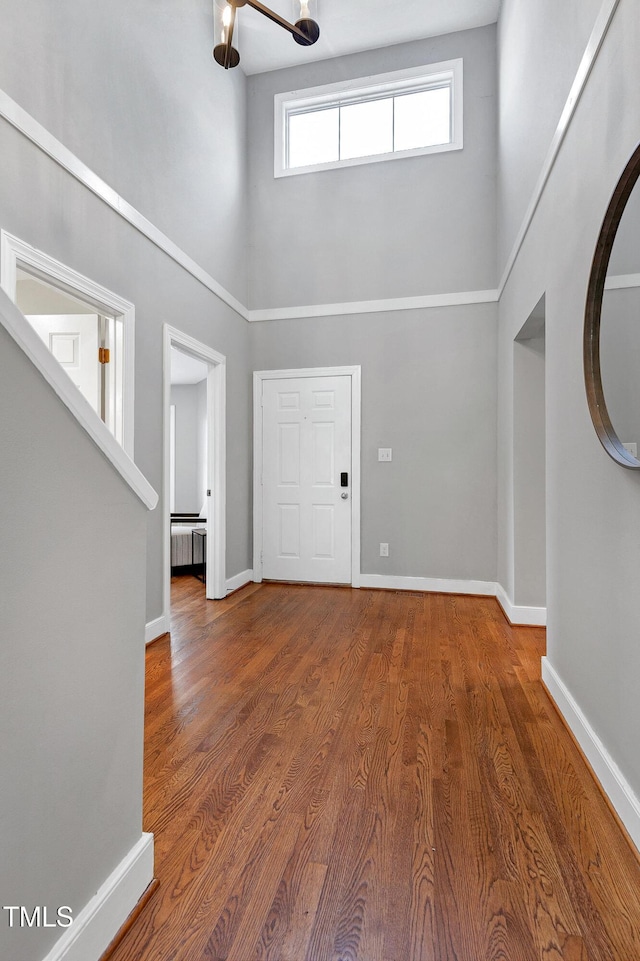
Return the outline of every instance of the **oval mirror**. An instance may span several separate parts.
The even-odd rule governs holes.
[[[640,151],[640,145],[626,167],[613,195],[602,226],[596,249],[588,288],[584,336],[584,361],[587,396],[591,416],[598,436],[604,448],[615,461],[627,468],[640,470],[640,303]]]

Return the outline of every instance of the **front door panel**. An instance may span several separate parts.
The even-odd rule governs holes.
[[[341,472],[351,472],[351,377],[344,375],[332,377],[289,378],[263,381],[263,576],[268,579],[293,580],[330,583],[351,583],[351,487],[341,487]]]

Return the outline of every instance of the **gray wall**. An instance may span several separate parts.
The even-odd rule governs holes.
[[[496,201],[495,184],[495,27],[487,27],[249,78],[250,305],[268,307],[494,288],[495,284]],[[253,327],[254,369],[357,364],[362,365],[362,573],[494,581],[496,573],[496,310],[492,304],[461,307],[260,323]],[[280,92],[458,57],[464,57],[465,146],[461,151],[273,179],[273,96]],[[392,464],[377,463],[378,446],[393,447]],[[379,542],[389,542],[390,558],[379,557]]]
[[[0,764],[2,780],[0,895],[2,905],[47,906],[50,922],[60,905],[69,905],[76,916],[142,835],[142,805],[146,509],[126,485],[0,325],[0,538],[0,637]],[[0,956],[11,961],[34,961],[46,955],[62,932],[61,928],[8,928],[8,913],[2,912]]]
[[[564,0],[560,3],[549,0],[503,0],[499,22],[499,50],[498,73],[500,77],[498,171],[500,194],[498,213],[498,268],[500,276],[516,239],[572,83],[603,0]]]
[[[27,0],[4,11],[0,65],[0,85],[63,142],[235,294],[246,297],[245,250],[246,116],[244,107],[245,81],[241,72],[225,73],[211,59],[211,7],[204,0],[150,12],[147,3],[118,0],[108,6],[64,0],[53,8],[39,0]],[[251,502],[249,326],[208,290],[5,122],[0,120],[0,226],[134,303],[136,310],[136,378],[135,461],[157,491],[162,492],[162,325],[167,322],[227,356],[227,436],[248,441],[228,444],[227,525],[227,577],[251,567],[250,506]],[[162,502],[149,518],[147,600],[147,621],[162,615]]]
[[[0,60],[0,87],[120,194],[146,216],[242,301],[246,300],[245,242],[246,150],[245,80],[241,71],[221,71],[212,59],[213,33],[212,9],[210,0],[182,0],[177,4],[151,4],[146,0],[112,0],[107,4],[87,3],[83,0],[60,0],[53,5],[42,0],[23,0],[19,3],[3,4],[2,53]],[[63,195],[59,197],[59,212],[68,228]],[[94,244],[101,244],[101,235],[95,234]]]
[[[496,305],[484,305],[416,311],[254,324],[254,369],[290,368],[360,364],[362,369],[362,573],[495,581],[496,568]],[[392,447],[392,463],[377,462],[377,447]],[[390,543],[390,557],[379,558],[379,542]]]
[[[250,77],[248,81],[249,123],[249,208],[250,306],[260,308],[363,300],[495,288],[496,189],[496,128],[495,27],[491,26]],[[273,179],[273,98],[276,93],[456,58],[464,57],[464,150]]]
[[[613,189],[638,140],[640,108],[640,20],[635,0],[622,0],[577,110],[500,305],[500,577],[508,581],[513,530],[509,502],[513,465],[511,434],[513,337],[545,290],[546,300],[548,657],[605,747],[637,795],[640,791],[640,756],[637,749],[640,711],[637,689],[640,659],[637,631],[640,584],[640,475],[617,466],[601,448],[588,413],[582,367],[583,312],[591,263],[602,220]],[[512,210],[512,189],[523,172],[515,148],[524,134],[545,128],[550,135],[558,115],[557,104],[567,89],[567,64],[578,64],[588,31],[587,12],[593,21],[600,3],[504,0],[501,36],[501,159],[507,164],[501,197],[502,208]],[[527,208],[531,177],[521,177],[518,210]],[[573,13],[575,32],[566,37],[566,14]],[[540,42],[537,23],[545,23],[545,43]],[[537,84],[524,85],[537,72]],[[558,50],[556,37],[567,40]]]
[[[206,439],[206,407],[202,403],[203,392],[206,401],[206,380],[202,384],[173,385],[171,389],[171,404],[175,406],[175,439],[176,445],[175,512],[199,512],[204,502],[206,487],[203,472],[205,453],[202,442]]]

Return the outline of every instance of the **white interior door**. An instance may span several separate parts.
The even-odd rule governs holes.
[[[101,416],[100,366],[98,357],[99,339],[99,315],[86,314],[27,315],[29,321],[49,349],[96,412]]]
[[[270,579],[330,583],[351,583],[351,475],[351,377],[346,375],[291,378],[264,380],[262,397],[263,415],[262,485],[263,491],[263,577]]]

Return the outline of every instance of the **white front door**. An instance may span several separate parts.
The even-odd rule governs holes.
[[[98,357],[99,339],[99,319],[97,315],[72,314],[68,315],[26,315],[29,321],[46,345],[99,416],[101,415],[100,366]]]
[[[263,577],[270,579],[328,583],[351,583],[351,429],[351,376],[290,377],[263,381],[262,394],[263,418],[262,453],[263,541]]]

